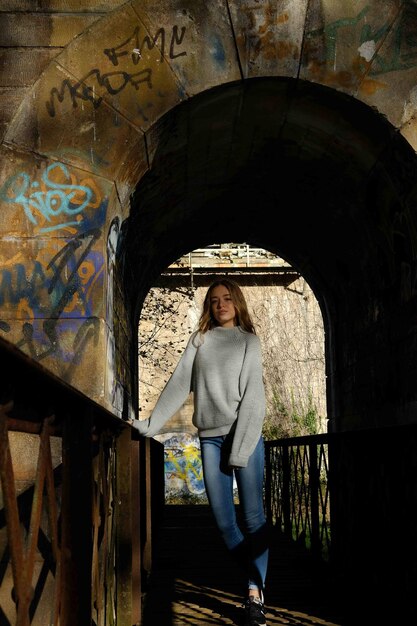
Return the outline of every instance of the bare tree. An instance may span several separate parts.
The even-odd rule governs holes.
[[[304,279],[300,278],[287,288],[277,287],[259,287],[249,291],[247,298],[253,312],[253,316],[263,347],[265,384],[267,395],[267,413],[264,430],[268,439],[317,433],[324,431],[326,419],[324,335],[321,311],[313,292]]]
[[[139,410],[145,414],[150,412],[179,359],[189,337],[192,331],[191,324],[195,295],[195,289],[190,287],[184,288],[179,287],[174,289],[162,288],[153,288],[149,291],[143,307],[139,327],[138,339],[139,349],[139,383],[140,399]]]

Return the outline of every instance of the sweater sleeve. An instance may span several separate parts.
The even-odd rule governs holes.
[[[133,426],[138,430],[139,434],[148,437],[152,437],[160,431],[164,425],[183,405],[192,389],[192,379],[193,365],[196,352],[196,347],[194,339],[195,333],[192,334],[186,347],[174,371],[163,389],[149,418],[142,420],[134,420]]]
[[[250,456],[254,450],[261,436],[263,423],[265,415],[265,393],[262,372],[263,372],[261,346],[259,339],[256,335],[250,335],[240,377],[240,383],[242,398],[240,403],[229,461],[229,465],[237,467],[246,467]]]

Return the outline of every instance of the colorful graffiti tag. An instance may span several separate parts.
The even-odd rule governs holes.
[[[165,497],[176,497],[192,495],[195,496],[201,496],[205,494],[199,442],[198,437],[185,433],[177,433],[163,436],[165,465]]]
[[[53,163],[44,169],[39,180],[33,180],[27,172],[22,171],[8,178],[0,189],[0,201],[16,209],[18,221],[32,229],[33,236],[24,240],[26,248],[22,250],[22,238],[10,236],[11,246],[15,245],[16,252],[0,264],[0,304],[3,308],[0,330],[4,333],[10,333],[17,346],[26,350],[35,360],[41,360],[52,354],[68,365],[62,373],[68,380],[71,370],[71,366],[77,362],[89,342],[98,336],[98,317],[102,312],[102,299],[96,297],[97,292],[102,290],[104,265],[103,253],[98,245],[107,210],[108,198],[103,196],[93,178],[77,179],[77,175],[64,163]]]

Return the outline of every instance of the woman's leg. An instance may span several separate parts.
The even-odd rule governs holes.
[[[225,436],[199,438],[200,442],[204,481],[207,495],[215,520],[226,546],[234,555],[239,560],[244,551],[244,537],[237,523],[236,512],[233,495],[233,471],[227,468],[226,451],[227,445]]]
[[[262,436],[250,458],[247,467],[236,470],[236,478],[239,496],[239,500],[246,539],[248,544],[250,559],[248,588],[254,590],[258,590],[262,598],[267,571],[269,553],[268,540],[268,531],[266,518],[264,510],[263,490],[264,478],[264,442]]]

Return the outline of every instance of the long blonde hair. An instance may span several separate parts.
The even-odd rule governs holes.
[[[236,324],[241,327],[244,331],[256,334],[256,331],[250,316],[245,298],[238,284],[230,279],[223,278],[215,281],[210,285],[204,298],[203,307],[198,326],[198,332],[204,333],[218,325],[212,314],[211,307],[211,296],[213,289],[219,286],[224,286],[229,292],[236,311]]]

